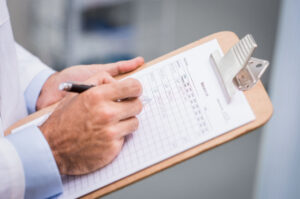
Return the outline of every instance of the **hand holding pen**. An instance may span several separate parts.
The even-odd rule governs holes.
[[[88,81],[93,84],[98,84],[101,86],[88,85],[90,86],[77,86],[66,84],[59,87],[63,90],[81,92],[81,94],[76,96],[66,96],[56,108],[51,115],[39,128],[44,135],[53,153],[61,174],[76,175],[88,173],[104,166],[111,162],[118,154],[122,148],[123,143],[126,136],[134,132],[138,127],[139,122],[136,116],[142,111],[143,105],[139,98],[142,93],[142,85],[138,80],[130,78],[120,81],[115,81],[105,72],[101,72],[96,75],[94,80]]]

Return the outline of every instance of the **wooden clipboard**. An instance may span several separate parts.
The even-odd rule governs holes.
[[[271,102],[260,80],[251,90],[244,92],[249,103],[256,117],[256,120],[245,125],[217,137],[190,149],[149,167],[101,188],[82,197],[83,198],[87,199],[100,197],[107,194],[122,188],[165,169],[166,169],[183,161],[191,158],[217,146],[236,138],[264,125],[271,117],[273,110]],[[132,72],[133,73],[155,64],[189,49],[195,47],[213,39],[217,39],[218,43],[225,54],[233,45],[239,41],[239,39],[235,33],[226,31],[224,32],[219,32],[208,36],[199,40],[149,62],[141,67],[137,70]],[[27,123],[43,115],[52,111],[58,105],[56,104],[35,113],[19,121],[5,131],[5,135],[9,134],[11,130]],[[120,79],[132,73],[130,73],[117,77]]]

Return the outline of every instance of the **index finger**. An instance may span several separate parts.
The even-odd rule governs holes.
[[[106,97],[114,101],[120,100],[128,98],[135,98],[141,96],[142,92],[142,87],[141,83],[137,80],[135,79],[129,78],[124,80],[115,82],[114,83],[102,85],[103,91]]]

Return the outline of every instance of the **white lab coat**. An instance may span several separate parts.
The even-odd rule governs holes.
[[[0,198],[24,198],[25,181],[23,167],[20,159],[13,145],[3,137],[3,131],[12,124],[18,120],[26,116],[27,114],[24,97],[24,91],[34,77],[40,72],[46,68],[46,66],[33,56],[21,47],[15,43],[12,32],[6,2],[5,0],[0,0]]]

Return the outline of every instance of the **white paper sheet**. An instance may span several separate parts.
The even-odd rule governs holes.
[[[64,194],[59,198],[75,198],[86,194],[152,165],[231,130],[254,120],[255,117],[243,93],[239,92],[235,95],[230,104],[227,104],[219,84],[209,61],[209,55],[216,50],[221,51],[216,39],[200,46],[191,49],[148,68],[133,75],[131,77],[139,79],[143,86],[143,95],[146,100],[144,108],[142,112],[138,117],[140,121],[139,129],[131,135],[127,137],[121,152],[118,156],[112,163],[101,169],[88,175],[76,176],[63,176]]]

